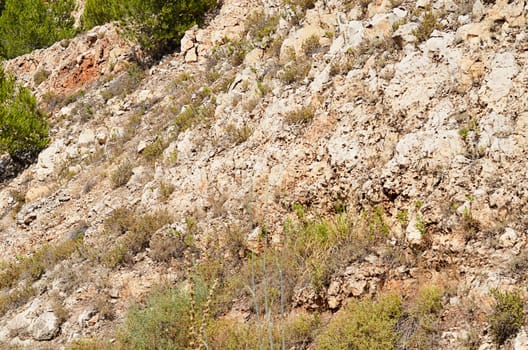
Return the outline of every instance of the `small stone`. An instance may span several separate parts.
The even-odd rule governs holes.
[[[511,228],[506,228],[504,233],[499,237],[499,240],[501,247],[505,248],[514,246],[518,239],[518,235],[517,235],[516,231]]]
[[[136,153],[141,153],[147,146],[147,142],[145,140],[141,140],[138,145],[136,151],[138,152]]]
[[[111,288],[109,294],[111,298],[118,299],[120,296],[119,289],[117,288]]]
[[[188,50],[185,55],[185,62],[189,63],[196,62],[198,61],[198,57],[197,53],[196,48],[191,48],[193,49]]]
[[[338,281],[335,280],[331,282],[327,291],[327,294],[331,296],[335,296],[339,294],[341,283],[342,282]]]

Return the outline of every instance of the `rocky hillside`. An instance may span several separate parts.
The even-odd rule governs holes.
[[[237,349],[271,348],[306,349],[528,349],[522,306],[526,298],[528,181],[525,161],[528,149],[528,2],[522,0],[320,1],[264,2],[226,0],[204,28],[190,28],[181,42],[181,49],[148,69],[137,63],[137,50],[121,38],[110,24],[5,63],[6,69],[31,88],[50,115],[51,141],[33,166],[0,186],[0,342],[2,349],[109,349],[149,349],[155,346],[133,341],[133,304],[151,303],[150,295],[162,285],[191,295],[190,322],[168,331],[173,342],[183,337],[190,348]],[[370,342],[359,345],[343,338],[363,336],[370,333]],[[360,331],[368,318],[392,332],[371,328]]]

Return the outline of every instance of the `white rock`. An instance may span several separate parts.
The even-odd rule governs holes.
[[[87,128],[89,129],[83,129],[80,134],[78,140],[78,145],[81,147],[87,147],[91,145],[95,142],[95,134],[94,130]]]
[[[196,48],[195,48],[188,50],[185,55],[185,62],[189,63],[196,62],[198,61],[198,57],[197,53]]]
[[[411,245],[418,246],[423,242],[423,234],[419,229],[420,222],[419,221],[416,217],[417,216],[413,216],[409,221],[408,225],[406,229],[406,238],[407,240]]]
[[[34,339],[39,341],[50,340],[57,336],[60,330],[59,320],[55,314],[51,311],[46,311],[39,316],[32,325],[31,329],[31,333]]]
[[[343,291],[349,295],[356,296],[361,296],[364,292],[367,285],[367,283],[364,279],[358,280],[354,279],[350,279],[346,281],[345,282],[343,286]]]
[[[513,85],[512,78],[518,74],[519,70],[514,54],[510,52],[506,52],[502,53],[498,53],[494,58],[491,65],[492,65],[490,74],[486,78],[486,85],[491,91],[491,100],[497,100],[507,95],[510,91]]]
[[[523,328],[516,337],[513,342],[513,349],[516,350],[528,350],[528,336],[524,328]]]
[[[414,22],[410,22],[402,25],[393,33],[392,37],[402,48],[405,44],[409,43],[413,43],[417,40],[414,34],[413,34],[415,30],[419,27],[419,24]]]
[[[499,237],[499,241],[502,247],[510,247],[514,246],[518,239],[518,235],[514,229],[507,227],[509,228],[506,228],[504,233]]]
[[[141,140],[138,144],[138,145],[136,149],[137,153],[141,153],[147,146],[147,142],[145,140]]]
[[[47,148],[40,153],[38,158],[38,162],[35,171],[39,179],[44,179],[48,175],[54,172],[56,163],[61,163],[64,159],[64,140],[60,139],[54,142]]]
[[[194,42],[196,35],[196,28],[194,27],[186,31],[180,42],[181,52],[185,53],[189,50],[194,46]]]

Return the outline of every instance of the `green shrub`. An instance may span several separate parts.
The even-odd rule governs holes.
[[[84,30],[88,30],[96,26],[104,24],[119,19],[120,15],[116,0],[109,1],[97,0],[86,0],[82,17],[82,27]]]
[[[494,289],[490,292],[495,299],[495,305],[492,313],[489,317],[490,331],[495,343],[500,346],[508,339],[515,336],[517,334],[524,323],[523,303],[520,294],[517,292],[502,292],[497,289]]]
[[[32,51],[36,49],[46,47],[62,39],[72,37],[76,34],[73,28],[74,20],[71,14],[75,7],[75,0],[57,0],[53,1],[35,0],[6,0],[4,9],[0,18],[0,56],[7,58],[12,58]]]
[[[422,20],[419,25],[417,29],[413,33],[416,38],[417,38],[417,42],[420,43],[428,39],[434,30],[440,28],[440,24],[439,24],[437,16],[429,9],[423,15]]]
[[[100,258],[105,265],[112,268],[127,262],[131,261],[133,256],[148,247],[149,247],[152,236],[159,229],[173,220],[167,211],[157,211],[151,214],[139,216],[129,209],[123,208],[118,208],[112,212],[105,221],[105,229],[111,234],[118,235],[122,235],[116,243],[110,247],[106,247]]]
[[[0,101],[3,101],[0,105],[0,154],[6,152],[18,163],[27,164],[33,161],[38,154],[49,143],[48,134],[48,125],[46,121],[45,116],[37,107],[36,100],[28,89],[16,83],[14,79],[0,67]]]
[[[330,349],[335,350],[345,350],[349,349],[360,350],[390,350],[395,348],[397,338],[396,325],[402,313],[402,304],[399,296],[392,295],[388,295],[376,301],[365,300],[360,302],[353,301],[338,312],[319,338],[317,340],[316,350],[323,350]]]
[[[438,348],[437,340],[439,333],[440,314],[443,308],[442,299],[443,293],[441,289],[435,286],[428,286],[420,289],[417,296],[408,306],[406,312],[400,321],[398,328],[400,335],[399,344],[401,348],[409,349],[424,350]]]
[[[167,349],[190,349],[193,338],[192,330],[196,325],[196,320],[201,320],[200,310],[207,296],[207,289],[204,285],[197,282],[192,294],[180,288],[170,287],[162,287],[151,294],[144,306],[134,306],[128,311],[122,328],[118,334],[118,339],[122,349],[138,350]],[[194,323],[190,312],[193,311],[195,318]]]
[[[149,163],[153,163],[157,160],[162,156],[163,152],[167,146],[166,142],[161,138],[157,138],[156,140],[145,147],[141,153],[142,157]]]
[[[107,348],[104,343],[103,343],[96,339],[88,338],[82,338],[72,342],[68,347],[67,349],[70,350],[106,350]]]
[[[173,0],[169,1],[151,0],[89,0],[83,14],[83,25],[85,29],[117,18],[126,37],[139,43],[145,53],[156,60],[163,55],[173,51],[179,47],[180,41],[186,30],[197,24],[202,24],[206,13],[217,5],[215,0]]]

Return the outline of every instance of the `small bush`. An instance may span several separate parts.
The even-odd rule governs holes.
[[[245,125],[238,127],[234,124],[230,124],[226,127],[225,131],[230,141],[236,144],[240,144],[246,141],[252,135],[253,131],[249,126]]]
[[[305,56],[309,57],[318,52],[321,48],[320,40],[319,36],[314,34],[305,40],[302,45],[302,49],[305,55]]]
[[[161,181],[159,185],[159,194],[162,200],[164,201],[168,200],[171,195],[174,191],[175,190],[175,186],[171,183],[169,182]]]
[[[494,341],[499,346],[505,343],[506,340],[513,337],[517,334],[524,323],[523,303],[520,294],[517,292],[502,292],[497,289],[494,289],[490,292],[495,299],[495,305],[492,313],[489,317],[490,331]]]
[[[287,124],[306,124],[312,121],[314,117],[314,108],[311,106],[306,106],[301,108],[294,110],[290,112],[285,115],[284,119]]]
[[[34,74],[33,78],[35,85],[39,85],[48,78],[51,72],[44,69],[40,69]]]
[[[311,62],[308,60],[296,58],[295,59],[283,67],[282,71],[279,72],[279,79],[286,84],[290,84],[302,81],[308,74],[311,68]]]
[[[399,344],[401,348],[423,350],[433,349],[438,347],[437,339],[439,334],[439,317],[443,307],[442,300],[443,293],[440,288],[433,286],[428,286],[421,289],[416,297],[408,306],[398,325],[398,330],[400,334]]]
[[[197,106],[195,104],[191,104],[186,107],[183,112],[179,114],[176,118],[174,122],[178,133],[184,132],[192,127],[201,123],[206,123],[213,119],[215,111],[215,104],[209,102],[208,104]]]
[[[341,309],[326,328],[323,333],[317,340],[316,350],[337,349],[374,350],[390,350],[395,348],[397,338],[396,327],[398,321],[402,313],[402,304],[400,296],[390,295],[382,298],[376,301],[367,300],[359,302],[355,301]]]
[[[112,185],[114,189],[118,188],[125,185],[130,179],[133,174],[133,166],[132,164],[128,159],[120,164],[116,170],[112,173],[111,178]]]
[[[421,21],[418,28],[412,34],[417,38],[417,42],[420,43],[428,39],[434,30],[439,28],[440,26],[438,22],[437,16],[429,9],[424,13]]]
[[[193,338],[190,330],[196,323],[191,317],[191,310],[195,311],[200,308],[205,298],[206,291],[201,286],[195,293],[195,299],[188,293],[179,288],[163,287],[149,295],[146,305],[132,307],[127,313],[123,326],[118,334],[118,338],[121,348],[139,350],[164,349],[188,349]]]
[[[68,347],[67,350],[107,350],[108,348],[105,344],[96,339],[87,338],[84,338],[73,341]]]
[[[156,140],[145,147],[141,153],[142,157],[149,163],[153,163],[161,157],[167,145],[162,138],[157,138]]]
[[[165,211],[158,211],[151,214],[140,216],[127,209],[116,209],[105,222],[105,228],[122,235],[112,247],[106,247],[101,257],[101,261],[107,266],[112,268],[131,261],[133,256],[148,247],[149,247],[152,236],[157,230],[171,222],[173,218]]]
[[[249,36],[258,43],[262,43],[263,39],[267,38],[274,33],[276,29],[279,22],[279,16],[266,16],[261,10],[260,12],[256,11],[249,17],[247,25],[248,31]]]
[[[143,70],[138,64],[130,63],[127,67],[125,72],[116,77],[114,80],[109,83],[109,87],[101,92],[101,97],[106,101],[107,101],[116,96],[124,97],[125,96],[137,89],[137,88],[145,76],[145,72]]]

